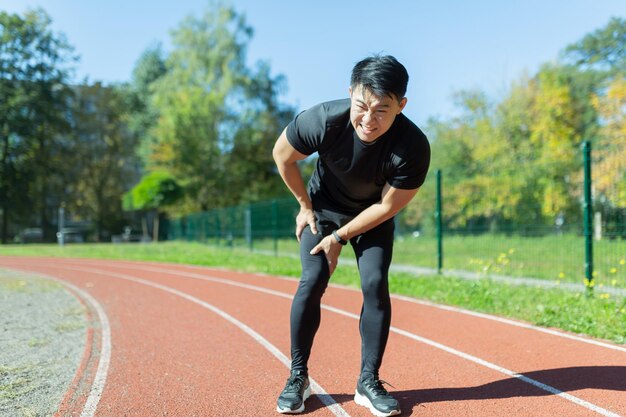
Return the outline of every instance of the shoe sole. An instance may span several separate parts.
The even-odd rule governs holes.
[[[304,402],[309,398],[311,394],[311,389],[309,384],[305,390],[303,394],[303,400],[301,406],[297,409],[290,409],[286,408],[284,409],[279,406],[278,405],[276,411],[282,414],[297,414],[302,413],[305,409],[305,407]]]
[[[393,410],[389,412],[382,412],[376,409],[369,399],[365,396],[361,394],[357,390],[355,393],[354,400],[356,404],[366,407],[370,410],[371,413],[378,417],[388,417],[397,415],[401,414],[401,410]]]

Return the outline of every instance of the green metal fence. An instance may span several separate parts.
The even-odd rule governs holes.
[[[462,228],[451,227],[445,221],[451,215],[446,208],[446,185],[445,173],[437,170],[430,176],[417,197],[423,199],[429,214],[417,230],[404,226],[403,213],[398,216],[396,242],[394,246],[394,264],[409,265],[429,268],[433,271],[462,271],[488,275],[497,275],[543,279],[559,283],[587,283],[600,291],[604,287],[626,287],[626,210],[615,204],[619,197],[610,192],[620,193],[619,184],[615,190],[606,187],[601,194],[594,186],[592,175],[603,175],[602,155],[613,150],[607,149],[594,153],[588,143],[581,149],[579,182],[572,185],[580,196],[580,213],[564,221],[558,215],[552,224],[537,224],[530,221],[524,224],[502,225],[495,229],[487,223],[470,225]],[[278,254],[297,254],[298,247],[294,234],[295,222],[298,206],[293,197],[203,212],[170,221],[168,238],[199,241],[214,245],[232,247],[246,247],[252,250]]]
[[[299,207],[293,198],[285,198],[232,207],[216,209],[210,211],[197,213],[175,219],[169,221],[169,229],[168,240],[180,240],[197,241],[220,246],[235,247],[246,247],[257,250],[271,250],[278,254],[281,250],[292,251],[298,247],[289,240],[295,240],[294,233],[294,220]]]

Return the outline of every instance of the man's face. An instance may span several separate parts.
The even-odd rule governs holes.
[[[350,118],[352,124],[359,138],[365,142],[373,142],[389,130],[393,123],[396,117],[402,110],[406,104],[407,99],[403,98],[399,103],[397,99],[387,96],[379,98],[359,84],[353,89],[349,89],[351,101]]]

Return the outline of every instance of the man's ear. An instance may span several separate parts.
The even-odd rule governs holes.
[[[398,113],[399,114],[403,110],[407,103],[407,98],[405,97],[403,97],[399,104],[400,109]]]
[[[350,98],[352,98],[352,88],[350,85],[348,89]]]

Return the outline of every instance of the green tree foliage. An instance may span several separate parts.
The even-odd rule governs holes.
[[[173,49],[166,61],[166,71],[152,86],[154,92],[152,102],[158,118],[148,140],[148,169],[170,171],[186,189],[185,200],[178,210],[184,212],[202,210],[270,197],[282,191],[279,179],[274,173],[274,166],[271,156],[271,145],[291,114],[291,110],[281,107],[276,100],[281,87],[281,77],[271,78],[268,65],[261,63],[253,70],[246,67],[246,47],[252,36],[252,29],[246,24],[245,19],[230,8],[219,7],[199,17],[188,17],[173,33]]]
[[[578,42],[566,47],[563,53],[566,61],[570,62],[583,70],[591,69],[611,74],[626,74],[626,19],[618,17],[613,17],[606,26],[595,31],[585,36]]]
[[[587,114],[593,114],[595,118],[592,130],[585,134],[585,138],[592,140],[594,152],[594,185],[597,192],[594,205],[596,211],[602,213],[602,221],[606,230],[615,235],[626,236],[623,219],[626,214],[626,176],[625,171],[626,149],[624,145],[624,126],[626,118],[626,106],[624,102],[624,86],[626,78],[626,19],[616,17],[611,19],[607,25],[585,36],[582,40],[567,47],[563,53],[564,59],[589,80],[590,87],[583,89],[588,98]]]
[[[63,205],[73,220],[83,220],[95,226],[95,235],[101,239],[120,231],[127,221],[122,210],[122,195],[140,180],[142,172],[164,171],[181,180],[187,198],[174,209],[166,203],[165,209],[172,212],[191,211],[272,197],[284,191],[271,158],[271,147],[280,130],[293,115],[292,110],[279,104],[277,98],[284,84],[282,77],[272,76],[268,65],[260,61],[253,69],[246,67],[246,49],[253,33],[243,18],[229,8],[218,7],[200,17],[189,17],[173,33],[173,49],[166,55],[158,45],[147,49],[138,60],[130,82],[106,87],[102,83],[70,85],[71,65],[76,59],[63,36],[51,32],[49,16],[42,10],[31,11],[22,16],[0,13],[0,214],[2,242],[26,226],[42,226],[49,241],[54,237],[56,210]]]
[[[142,177],[139,183],[124,195],[123,202],[124,210],[147,210],[158,209],[176,203],[182,196],[182,190],[175,178],[166,172],[154,171]]]
[[[564,218],[568,224],[575,224],[580,220],[582,179],[580,146],[583,140],[595,140],[599,163],[596,172],[598,190],[617,190],[610,199],[603,194],[615,207],[621,204],[620,190],[624,187],[624,173],[625,148],[621,146],[625,116],[623,84],[623,74],[626,43],[626,20],[613,18],[607,26],[586,36],[579,42],[566,48],[563,63],[546,64],[533,76],[523,76],[518,79],[499,103],[492,104],[480,91],[462,91],[455,96],[460,116],[447,120],[431,120],[425,128],[433,143],[433,169],[441,168],[444,174],[445,224],[453,228],[505,230],[510,226],[539,225],[554,225],[557,218]],[[417,224],[430,222],[435,189],[431,184],[426,184],[419,198],[412,202],[404,218]]]
[[[504,139],[506,125],[500,121],[502,109],[494,107],[484,94],[478,91],[467,91],[456,94],[456,103],[461,115],[449,121],[431,120],[426,129],[432,137],[436,138],[433,142],[432,163],[433,169],[441,169],[444,174],[447,221],[448,226],[456,228],[478,227],[496,229],[511,222],[524,194],[525,184],[520,178],[516,165],[524,161],[523,155],[513,149],[521,144]],[[428,210],[434,197],[435,187],[426,187],[419,193],[425,193],[412,204],[409,210],[415,220],[423,218],[419,213]],[[519,110],[519,115],[524,115],[523,110]]]
[[[139,161],[136,156],[137,138],[129,128],[130,98],[123,88],[112,86],[105,86],[100,83],[75,86],[75,96],[72,102],[71,134],[67,136],[69,152],[65,161],[70,161],[65,170],[69,177],[66,182],[65,205],[75,216],[93,221],[97,238],[106,239],[111,231],[121,230],[124,222],[121,199],[123,193],[135,183],[139,176]]]
[[[183,190],[180,186],[175,178],[169,173],[160,171],[153,171],[143,177],[139,183],[123,196],[123,202],[124,210],[131,211],[140,211],[146,214],[151,212],[153,219],[153,240],[157,242],[159,235],[159,223],[160,211],[178,202],[183,196]],[[144,235],[147,235],[147,220],[145,216],[143,222]]]
[[[2,241],[6,242],[9,221],[26,221],[33,212],[38,214],[39,222],[48,238],[52,234],[50,202],[58,199],[62,191],[62,174],[64,166],[58,155],[63,146],[59,141],[60,135],[67,132],[68,126],[66,119],[71,91],[67,84],[72,64],[75,60],[71,48],[62,35],[53,33],[50,28],[50,18],[42,9],[27,12],[22,16],[0,12],[0,112],[0,203],[4,214],[1,231]]]
[[[152,104],[153,93],[155,82],[165,74],[166,70],[164,53],[160,45],[156,45],[145,50],[140,57],[135,65],[130,83],[124,85],[123,88],[127,92],[130,103],[129,126],[134,136],[138,139],[140,144],[139,155],[145,165],[149,159],[150,149],[153,142],[151,135],[151,129],[156,123],[158,116],[156,109]]]
[[[598,161],[595,167],[594,182],[601,201],[615,208],[626,209],[626,77],[614,78],[608,88],[605,95],[597,95],[592,98],[593,104],[597,109],[603,121],[600,131],[600,135],[595,147],[595,152]]]
[[[558,214],[567,214],[568,218],[578,211],[577,196],[569,182],[580,169],[580,146],[582,139],[577,126],[575,107],[571,90],[571,84],[560,67],[546,66],[540,70],[533,83],[535,89],[533,103],[531,107],[532,123],[530,142],[536,150],[534,167],[537,175],[536,187],[540,194],[539,201],[543,217],[548,221],[553,220]]]

